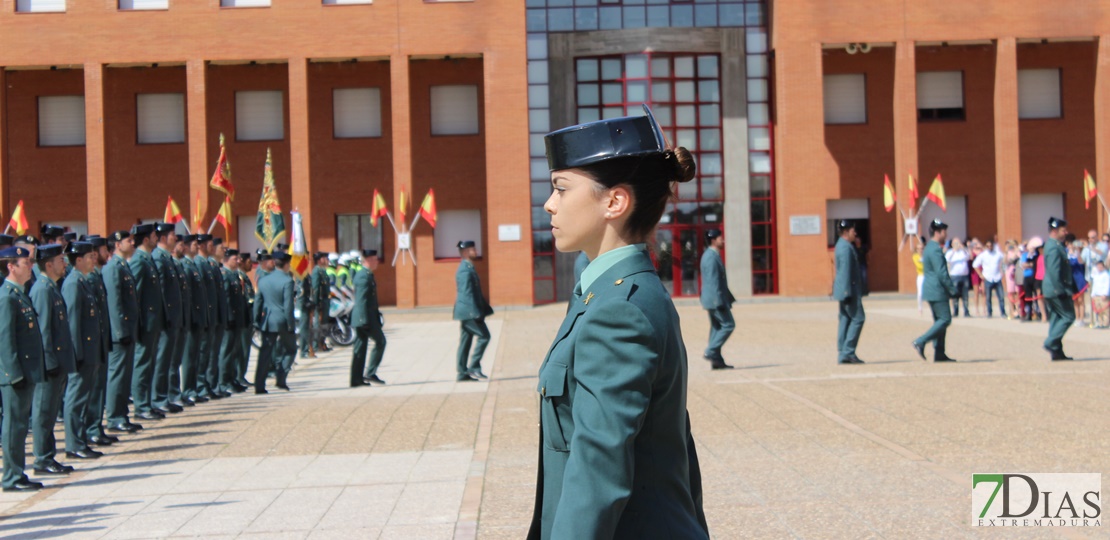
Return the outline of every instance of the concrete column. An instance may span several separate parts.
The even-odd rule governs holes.
[[[1019,135],[1017,81],[1017,60],[1016,39],[1012,37],[998,38],[996,45],[996,55],[994,97],[994,133],[996,172],[995,187],[996,192],[997,234],[999,240],[1022,237],[1020,154]]]
[[[393,171],[394,193],[399,193],[403,189],[414,196],[414,205],[420,204],[423,194],[415,194],[412,190],[411,115],[409,73],[409,57],[403,54],[393,54],[390,60],[390,88],[391,110]],[[399,308],[415,308],[416,290],[416,267],[411,264],[399,264],[395,267],[396,277],[396,301]],[[427,248],[432,250],[432,244],[428,243]]]
[[[314,222],[319,216],[314,215],[311,204],[310,141],[309,132],[309,111],[307,58],[290,58],[288,66],[289,86],[289,116],[290,166],[292,190],[291,208],[302,212],[304,232],[306,239],[315,239],[312,232]]]
[[[89,62],[84,65],[84,87],[85,107],[87,198],[87,214],[88,230],[90,234],[107,234],[108,216],[108,208],[104,119],[104,67],[98,62]]]
[[[1099,36],[1095,85],[1095,132],[1096,168],[1093,172],[1099,191],[1105,201],[1110,194],[1110,35]],[[1097,230],[1102,231],[1110,231],[1110,218],[1103,209],[1098,210]],[[0,139],[0,150],[4,142]],[[0,168],[0,175],[4,174]]]
[[[187,106],[187,138],[189,158],[189,199],[188,204],[190,208],[188,219],[192,221],[197,212],[197,194],[200,193],[200,205],[205,209],[202,223],[192,225],[195,232],[206,232],[222,202],[222,197],[215,200],[214,204],[208,204],[212,191],[208,186],[211,174],[214,170],[215,162],[208,160],[206,97],[206,61],[199,59],[194,59],[186,62],[187,90],[186,100]]]
[[[721,47],[722,129],[725,170],[723,179],[725,196],[723,218],[725,236],[726,274],[730,287],[738,297],[751,297],[753,292],[752,274],[751,197],[748,150],[749,146],[748,135],[746,61],[743,30],[738,29],[722,29]]]
[[[918,148],[917,123],[915,42],[911,41],[898,41],[895,46],[895,74],[893,104],[894,112],[895,171],[892,179],[900,206],[908,214],[911,202],[908,178],[910,174],[920,182],[918,175]],[[898,278],[899,291],[904,293],[916,291],[916,271],[912,262],[915,244],[907,241],[898,255]],[[920,204],[919,200],[913,202],[916,212]],[[898,226],[899,234],[904,234],[903,226]]]

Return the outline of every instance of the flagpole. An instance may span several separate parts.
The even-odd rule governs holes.
[[[1107,226],[1107,231],[1110,232],[1110,206],[1108,206],[1102,195],[1101,191],[1100,193],[1096,194],[1103,209],[1106,212],[1108,221]]]
[[[211,234],[213,230],[216,223],[216,219],[214,218],[211,223],[207,231],[207,234]]]
[[[4,233],[2,234],[7,234],[11,227],[11,225],[10,220],[9,222],[4,230]]]

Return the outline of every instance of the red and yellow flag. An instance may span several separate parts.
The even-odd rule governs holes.
[[[376,188],[373,193],[373,197],[372,208],[370,217],[372,226],[377,227],[379,218],[388,215],[388,210],[386,202],[384,198]]]
[[[1085,198],[1085,209],[1090,209],[1090,202],[1098,196],[1097,186],[1093,178],[1086,169],[1084,172],[1084,185],[1083,190]]]
[[[170,195],[167,200],[166,209],[165,208],[163,223],[176,224],[184,219],[178,206]]]
[[[193,208],[194,210],[193,219],[192,223],[195,231],[199,233],[201,232],[199,228],[201,225],[204,215],[204,211],[202,204],[201,193],[197,192],[196,202]]]
[[[911,214],[916,207],[917,199],[920,197],[916,181],[912,175],[913,174],[908,175],[909,187],[909,207]]]
[[[408,206],[408,199],[407,194],[404,188],[401,188],[400,193],[399,200],[399,204],[397,210],[399,220],[403,226],[406,222],[406,217]]]
[[[938,174],[931,186],[927,195],[928,200],[932,201],[940,207],[942,211],[946,212],[946,199],[945,192],[941,176],[942,175]]]
[[[14,228],[18,236],[19,235],[25,235],[29,227],[27,219],[24,210],[24,204],[21,199],[14,210],[8,226]]]
[[[220,154],[216,165],[216,169],[210,181],[210,187],[219,191],[224,192],[229,200],[233,201],[235,192],[232,182],[230,164],[227,158],[224,135],[220,133]]]
[[[436,221],[437,213],[434,193],[434,189],[429,189],[428,193],[421,204],[419,211],[420,216],[434,228],[436,227]]]
[[[888,175],[884,175],[884,184],[883,188],[884,198],[884,207],[887,212],[891,212],[895,206],[895,192]]]
[[[225,232],[229,233],[233,222],[230,197],[225,197],[225,201],[220,207],[214,220],[224,226]]]

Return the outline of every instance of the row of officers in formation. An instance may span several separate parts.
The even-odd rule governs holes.
[[[1067,221],[1052,216],[1048,221],[1049,241],[1045,244],[1044,257],[1045,272],[1042,289],[1050,326],[1043,347],[1052,361],[1072,360],[1063,350],[1063,337],[1076,318],[1072,297],[1078,293],[1070,266],[1064,241],[1068,234]],[[943,249],[946,242],[948,225],[937,219],[929,224],[929,240],[922,253],[922,263],[924,274],[921,296],[930,305],[934,323],[925,333],[911,342],[914,351],[922,360],[926,360],[926,344],[933,343],[934,362],[955,362],[947,353],[946,332],[952,321],[950,300],[959,294],[949,272]],[[865,293],[858,253],[854,246],[856,236],[855,223],[849,220],[840,220],[837,225],[839,236],[834,252],[835,270],[833,297],[839,301],[838,362],[842,364],[863,364],[855,352],[865,320],[862,297]]]
[[[107,235],[78,236],[52,224],[42,226],[40,237],[0,235],[0,383],[2,405],[3,491],[41,490],[42,484],[27,478],[25,446],[29,430],[33,437],[33,471],[36,476],[67,475],[75,469],[60,462],[53,427],[58,416],[64,423],[66,458],[78,460],[96,459],[104,454],[94,448],[121,442],[115,434],[132,434],[144,428],[132,419],[156,421],[196,405],[246,391],[253,384],[255,394],[266,394],[267,377],[274,377],[278,388],[289,390],[287,380],[297,350],[296,333],[300,331],[302,357],[327,349],[324,338],[332,296],[349,284],[356,300],[351,319],[356,332],[355,361],[360,376],[352,376],[352,386],[384,383],[376,374],[385,346],[373,272],[378,263],[377,251],[366,250],[339,271],[328,253],[314,254],[315,267],[305,280],[293,279],[287,246],[277,245],[272,253],[258,250],[254,281],[249,275],[256,261],[250,255],[224,246],[222,239],[205,234],[178,236],[170,223],[143,224]],[[490,337],[483,320],[488,309],[473,269],[473,243],[459,245],[464,257],[459,276],[476,292],[486,310],[474,315],[464,308],[462,355],[475,334],[479,340],[472,369],[460,372],[459,379],[481,376],[481,352]],[[245,378],[254,330],[262,333],[252,384]],[[363,369],[368,339],[376,341],[370,365]]]

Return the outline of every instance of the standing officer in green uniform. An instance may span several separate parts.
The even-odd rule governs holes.
[[[73,342],[70,332],[66,307],[57,282],[65,272],[64,255],[60,244],[46,244],[35,250],[40,277],[32,287],[30,295],[41,333],[46,373],[46,378],[35,386],[32,410],[32,429],[35,460],[34,467],[36,474],[67,474],[73,469],[58,463],[55,458],[57,452],[54,425],[62,404],[64,385],[67,377],[76,370]],[[71,457],[89,458],[100,457],[94,450],[91,454]],[[67,430],[66,439],[76,436]]]
[[[476,243],[470,239],[458,242],[461,261],[456,274],[457,295],[453,311],[453,319],[460,321],[460,342],[457,352],[457,381],[465,382],[488,378],[481,370],[481,361],[491,336],[484,317],[492,315],[493,311],[483,294],[479,277],[473,263],[477,256]],[[468,367],[467,358],[472,342],[476,336],[477,340]]]
[[[222,239],[213,237],[208,244],[209,248],[206,254],[210,273],[214,289],[210,289],[210,302],[216,306],[216,323],[211,330],[211,340],[210,355],[206,377],[207,382],[213,394],[221,398],[231,396],[231,392],[221,388],[220,360],[223,353],[223,345],[229,319],[229,300],[225,292],[225,282],[223,276],[223,267],[222,263],[225,253]]]
[[[165,326],[157,344],[157,356],[154,368],[152,394],[151,399],[153,407],[161,411],[176,413],[183,411],[183,406],[171,400],[171,370],[175,361],[179,359],[179,343],[183,327],[182,309],[184,305],[181,288],[181,280],[172,253],[177,243],[175,224],[159,223],[154,226],[158,245],[152,256],[159,273],[163,294],[163,305]]]
[[[929,303],[935,322],[927,332],[912,342],[913,347],[922,360],[926,360],[924,350],[926,343],[934,341],[934,362],[951,362],[955,360],[947,356],[945,347],[946,329],[951,323],[950,299],[956,297],[958,292],[949,275],[947,261],[941,248],[947,238],[947,225],[936,218],[929,226],[931,241],[925,246],[922,256],[924,279],[922,290],[922,299]]]
[[[3,475],[0,483],[4,492],[34,491],[42,488],[43,484],[30,481],[25,474],[26,442],[31,416],[32,402],[37,385],[45,380],[45,370],[43,342],[34,308],[23,287],[32,276],[31,251],[23,247],[14,246],[0,250],[0,275],[5,279],[0,288],[0,341],[6,345],[0,348],[0,391],[4,405],[0,440],[3,450]]]
[[[541,441],[534,514],[528,539],[672,538],[707,539],[708,532],[701,501],[700,472],[686,408],[688,364],[677,312],[646,251],[676,182],[693,181],[696,168],[688,150],[666,148],[661,130],[647,111],[649,116],[612,119],[566,128],[544,137],[554,191],[543,207],[549,214],[556,248],[561,252],[585,251],[591,261],[582,274],[571,305],[539,372]]]
[[[300,310],[300,317],[298,321],[299,347],[301,358],[315,357],[313,328],[314,322],[315,291],[313,285],[313,279],[316,272],[313,267],[304,278],[298,279],[296,283],[297,291],[296,307]],[[316,259],[315,255],[311,258]]]
[[[196,267],[204,283],[204,289],[206,293],[206,329],[201,333],[198,343],[197,378],[197,397],[208,399],[222,399],[222,394],[215,391],[217,385],[209,382],[209,371],[213,348],[219,350],[219,343],[213,341],[213,335],[216,331],[219,315],[218,301],[222,290],[222,282],[215,279],[208,259],[209,247],[212,241],[211,235],[205,234],[197,234],[197,249],[193,259]]]
[[[91,389],[91,394],[87,410],[87,440],[98,446],[107,446],[120,441],[117,437],[108,434],[105,430],[104,420],[107,385],[108,362],[112,348],[112,340],[107,300],[107,292],[102,271],[111,256],[106,239],[98,235],[83,236],[80,241],[91,243],[95,256],[95,264],[86,279],[95,292],[101,343],[101,363]]]
[[[294,331],[294,282],[288,271],[288,266],[291,256],[282,250],[272,254],[275,265],[275,270],[258,283],[258,296],[254,305],[252,318],[262,333],[262,344],[255,371],[254,384],[256,394],[264,394],[268,393],[265,387],[267,375],[271,368],[269,364],[273,361],[277,387],[288,391],[287,377],[296,351],[296,343]]]
[[[313,349],[317,352],[326,352],[325,343],[325,327],[329,318],[330,290],[331,285],[328,270],[328,254],[324,252],[317,252],[314,256],[314,267],[311,273],[311,285],[313,310],[312,315],[312,323]]]
[[[1042,292],[1050,326],[1047,338],[1044,342],[1044,348],[1050,353],[1052,361],[1073,360],[1063,352],[1062,340],[1065,334],[1075,322],[1076,317],[1072,298],[1077,292],[1064,241],[1068,233],[1066,220],[1052,217],[1048,220],[1050,240],[1044,244],[1044,278],[1042,284]]]
[[[183,255],[178,259],[183,281],[188,283],[190,293],[189,302],[184,305],[188,314],[186,318],[189,324],[183,328],[183,347],[181,357],[182,402],[188,405],[207,402],[207,398],[198,395],[198,375],[200,363],[201,344],[208,331],[208,293],[206,287],[206,281],[198,268],[195,258],[198,252],[196,235],[185,235],[179,242]]]
[[[862,304],[863,280],[856,250],[854,245],[857,235],[854,222],[847,220],[840,220],[837,225],[840,236],[836,244],[834,253],[835,269],[835,277],[833,287],[833,296],[839,303],[839,322],[837,344],[839,364],[860,364],[865,363],[856,356],[856,348],[865,320],[865,314]]]
[[[275,265],[271,253],[259,247],[256,251],[257,266],[255,270],[255,284],[260,283],[263,278],[274,271]]]
[[[355,301],[351,317],[351,323],[356,332],[350,376],[350,386],[354,387],[376,383],[385,385],[385,381],[379,378],[376,373],[384,354],[386,339],[382,329],[376,281],[373,273],[379,263],[377,250],[362,250],[363,263],[353,278]],[[370,357],[370,364],[366,368],[366,358],[369,339],[374,339],[375,345]]]
[[[136,344],[139,338],[140,311],[135,283],[128,261],[136,251],[129,231],[116,231],[109,236],[114,245],[114,252],[104,269],[104,282],[107,292],[107,317],[110,321],[112,346],[109,356],[106,398],[105,396],[108,431],[124,433],[132,433],[141,429],[142,425],[130,422],[128,402],[131,389],[132,372],[136,361]]]
[[[158,343],[165,325],[165,312],[161,279],[151,255],[156,246],[154,235],[154,224],[143,224],[132,227],[132,237],[137,246],[128,263],[135,282],[136,295],[139,307],[139,332],[135,350],[135,358],[131,384],[131,392],[135,417],[147,420],[156,420],[164,418],[164,413],[154,410],[151,400],[155,361]]]
[[[249,319],[253,311],[253,305],[256,299],[256,293],[254,285],[248,273],[254,268],[250,252],[239,252],[240,263],[238,271],[243,290],[243,311],[248,321],[239,328],[241,340],[241,352],[238,365],[236,369],[236,381],[245,388],[251,386],[250,382],[245,379],[248,367],[249,357],[252,347],[252,339],[254,328]]]
[[[179,236],[172,251],[174,264],[177,272],[181,295],[180,304],[181,328],[178,334],[176,352],[170,365],[169,378],[168,398],[169,402],[182,407],[191,407],[196,405],[194,401],[184,399],[184,393],[182,389],[182,370],[183,358],[186,354],[187,341],[193,325],[192,317],[193,313],[193,290],[190,276],[186,275],[185,261],[188,250],[186,240],[196,239],[191,235]]]
[[[705,234],[708,245],[701,258],[700,265],[702,287],[700,297],[701,306],[708,312],[710,320],[710,334],[707,348],[703,357],[710,362],[712,369],[730,369],[734,367],[726,363],[721,352],[722,347],[736,327],[731,311],[735,299],[728,287],[724,264],[719,251],[724,246],[724,239],[719,229],[709,229]]]
[[[76,361],[76,370],[69,375],[64,401],[65,407],[64,419],[66,435],[65,445],[67,456],[81,458],[91,455],[89,435],[91,417],[88,413],[96,381],[102,368],[107,350],[101,334],[101,322],[106,316],[100,309],[92,273],[96,266],[97,254],[89,242],[75,242],[68,245],[66,254],[72,270],[63,282],[62,293],[67,310],[69,332]]]
[[[61,246],[64,254],[65,247],[68,243],[68,237],[63,227],[50,224],[43,224],[40,229],[41,244],[45,245],[50,244],[56,244]],[[68,261],[63,263],[65,267],[62,278],[58,280],[59,287],[62,281],[68,274],[70,268]],[[35,277],[37,278],[42,272],[36,267]],[[30,284],[33,286],[33,282]]]
[[[244,301],[242,285],[238,272],[238,249],[225,249],[222,272],[223,286],[223,296],[226,300],[228,315],[221,342],[221,351],[219,363],[219,389],[226,393],[239,393],[245,390],[235,379],[235,371],[238,365],[242,343],[239,330],[245,325],[249,323],[249,316],[243,312]]]

